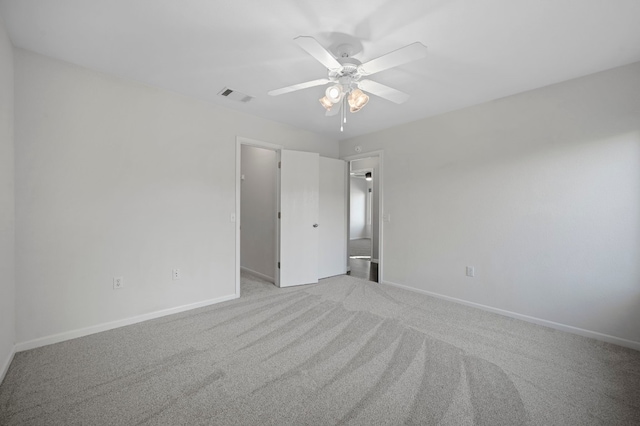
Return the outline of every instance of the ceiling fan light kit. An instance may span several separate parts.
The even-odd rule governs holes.
[[[329,98],[326,95],[319,99],[319,101],[324,108],[328,111],[330,111],[334,104],[333,104]]]
[[[326,116],[332,116],[341,111],[341,132],[346,122],[346,110],[348,102],[350,112],[355,113],[364,107],[369,102],[369,97],[365,91],[387,100],[400,104],[408,99],[410,95],[364,77],[426,57],[427,48],[422,43],[417,42],[391,52],[363,64],[355,58],[350,57],[350,46],[342,46],[340,56],[338,60],[314,38],[307,36],[299,36],[294,39],[300,47],[321,63],[327,68],[328,78],[315,80],[286,87],[268,92],[271,97],[307,88],[334,83],[325,90],[325,95],[318,100],[326,110]]]
[[[340,84],[336,84],[327,88],[325,94],[332,104],[335,104],[339,102],[344,94],[344,90]]]
[[[350,108],[350,112],[354,113],[357,112],[368,103],[369,97],[363,91],[359,89],[355,89],[351,91],[348,97],[348,101]]]

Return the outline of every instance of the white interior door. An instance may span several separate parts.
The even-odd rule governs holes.
[[[346,168],[346,162],[342,160],[320,157],[319,220],[319,278],[323,278],[338,275],[345,274],[347,270],[347,237],[346,183],[347,179]]]
[[[280,150],[280,198],[279,281],[280,287],[314,283],[318,283],[319,227],[319,153]]]

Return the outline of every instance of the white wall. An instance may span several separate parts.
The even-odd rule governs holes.
[[[229,220],[235,209],[235,152],[237,135],[333,157],[338,155],[338,143],[298,129],[254,117],[17,49],[15,53],[15,81],[16,199],[17,341],[23,343],[59,333],[64,335],[20,346],[24,348],[70,336],[70,331],[182,306],[219,300],[235,294],[235,224]],[[112,277],[123,276],[125,285],[121,290],[112,290]],[[171,281],[171,268],[182,269],[182,280]]]
[[[365,179],[356,177],[350,177],[350,207],[349,211],[350,217],[349,231],[351,239],[370,238],[367,234],[366,221],[366,197],[367,185]]]
[[[275,276],[276,242],[276,162],[277,158],[276,151],[244,145],[241,148],[241,172],[245,179],[241,181],[241,267],[257,273],[273,281]]]
[[[4,376],[14,350],[15,336],[15,290],[14,247],[15,223],[14,210],[14,139],[13,128],[14,106],[13,65],[13,54],[12,47],[3,22],[0,17],[0,382]]]
[[[384,211],[391,214],[391,222],[384,224],[384,280],[413,288],[589,331],[635,342],[640,342],[640,62],[626,66],[345,141],[341,146],[341,155],[351,155],[355,145],[363,145],[363,152],[384,149]],[[476,278],[465,277],[467,264],[476,268]]]

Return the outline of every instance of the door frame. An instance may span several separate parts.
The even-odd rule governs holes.
[[[235,296],[240,298],[241,264],[240,236],[241,216],[241,159],[242,145],[252,146],[265,149],[274,150],[279,155],[280,150],[284,149],[283,146],[275,144],[240,136],[236,136],[236,168],[235,215]],[[273,267],[276,272],[274,279],[278,279],[277,261],[278,245],[279,238],[276,238],[275,256],[276,262]],[[277,212],[278,206],[276,202],[276,210],[274,214],[277,226]],[[276,183],[276,192],[278,198],[279,196],[279,189],[277,181]]]
[[[384,194],[383,182],[384,172],[384,150],[376,150],[342,157],[340,158],[348,162],[374,157],[378,157],[378,182],[379,192],[378,196],[379,200],[378,211],[378,260],[378,282],[384,282],[384,256],[383,243],[384,239],[383,230],[384,216],[383,218]],[[347,178],[349,178],[350,168],[349,166],[347,169]],[[346,235],[347,241],[349,241],[349,235]],[[349,255],[347,246],[347,248],[347,258]],[[347,234],[349,231],[349,227],[347,227]],[[349,190],[345,192],[349,195]],[[349,198],[346,202],[350,202]],[[372,255],[372,261],[374,260]]]

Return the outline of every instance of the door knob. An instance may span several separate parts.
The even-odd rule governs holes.
[[[319,225],[317,223],[312,225],[314,226],[312,227],[317,228]]]

